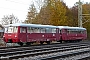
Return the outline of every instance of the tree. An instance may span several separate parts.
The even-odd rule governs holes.
[[[70,9],[70,13],[68,14],[68,18],[70,18],[72,22],[71,21],[72,26],[78,26],[78,7],[76,5],[71,8]]]
[[[52,1],[51,4],[53,10],[52,11],[53,13],[51,17],[52,17],[50,20],[53,25],[67,25],[67,20],[68,22],[66,14],[66,8],[63,4],[63,1],[57,0],[50,0]]]
[[[82,11],[83,15],[83,27],[87,28],[88,39],[90,39],[90,8],[89,10],[90,6],[90,3],[87,3],[83,4],[82,8],[83,6],[83,13]]]
[[[60,0],[46,0],[44,5],[41,9],[39,14],[38,14],[37,18],[39,18],[38,22],[39,20],[41,24],[45,24],[58,25],[67,25],[67,23],[65,22],[67,22],[66,18],[68,18],[64,15],[66,15],[66,6],[65,8]]]
[[[82,17],[83,28],[84,26],[87,30],[88,39],[90,39],[89,35],[90,37],[90,8],[89,10],[90,6],[90,3],[86,3],[82,5],[82,9],[83,19]],[[78,26],[78,7],[76,6],[72,6],[74,7],[70,8],[71,14],[70,13],[68,17],[71,18],[73,25],[74,26]],[[70,17],[70,15],[71,15],[71,16]]]
[[[50,15],[49,10],[50,12],[49,8],[45,7],[42,7],[39,13],[36,17],[37,21],[36,20],[37,24],[50,24]]]
[[[44,5],[44,0],[35,0],[35,2],[37,6],[37,10],[39,10],[39,12]]]
[[[30,8],[29,6],[29,11],[27,16],[27,20],[25,20],[25,23],[32,23],[36,20],[35,19],[37,13],[36,9],[34,5],[34,4],[35,3],[31,4]]]
[[[4,16],[1,21],[3,26],[4,25],[15,23],[18,23],[19,21],[19,19],[15,16],[13,14],[11,15],[4,15]]]
[[[90,22],[90,11],[89,7],[90,9],[90,4],[88,3],[84,4],[83,5],[83,13],[82,11],[83,15],[83,25],[89,22]]]

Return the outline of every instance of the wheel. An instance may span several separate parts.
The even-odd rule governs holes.
[[[23,43],[21,42],[17,43],[21,46],[23,46]]]
[[[80,42],[83,40],[81,39],[79,40],[77,41]]]
[[[50,44],[50,41],[45,42],[48,44]]]
[[[32,44],[29,42],[27,42],[26,45],[29,46]]]
[[[11,43],[6,43],[6,47],[9,47],[14,45]]]
[[[42,45],[43,43],[41,40],[40,44]]]
[[[62,43],[62,40],[58,41],[61,43]]]

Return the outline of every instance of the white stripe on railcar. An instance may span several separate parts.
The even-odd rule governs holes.
[[[19,23],[15,23],[17,24],[13,24],[5,25],[5,27],[13,26],[17,26],[30,27],[34,27],[47,28],[59,28],[56,26],[51,25],[47,25],[35,24],[29,24]]]
[[[61,29],[73,29],[82,30],[86,30],[86,28],[80,27],[75,27],[63,26],[58,26],[60,30]]]

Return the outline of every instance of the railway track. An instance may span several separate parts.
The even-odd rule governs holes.
[[[28,47],[30,46],[26,47],[0,47],[0,59],[3,60],[11,60],[18,59],[16,60],[20,59],[24,59],[35,60],[51,60],[54,59],[52,60],[60,59],[58,60],[63,59],[61,60],[66,59],[70,59],[68,60],[73,59],[75,58],[73,57],[78,57],[77,59],[78,60],[83,59],[89,57],[90,57],[89,54],[90,56],[89,52],[90,54],[90,43],[88,42],[81,42],[79,43],[74,43],[60,44],[56,44],[46,45],[32,46]],[[83,57],[79,57],[77,56],[82,55],[83,55]],[[85,54],[88,54],[86,57]]]

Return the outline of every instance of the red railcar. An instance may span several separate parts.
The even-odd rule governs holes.
[[[67,42],[68,42],[81,41],[86,39],[87,37],[87,33],[86,28],[78,27],[74,27],[62,26],[58,26],[61,31],[61,40]]]
[[[19,24],[14,24],[6,25],[5,28],[5,32],[3,37],[4,39],[4,41],[8,43],[8,42],[11,43],[20,43],[18,44],[23,45],[23,43],[29,44],[35,42],[41,42],[39,43],[43,44],[43,42],[50,43],[50,41],[54,40],[58,40],[60,38],[58,36],[59,32],[58,28],[55,26],[47,25],[33,24],[23,24],[17,23]]]
[[[45,42],[49,44],[50,44],[51,41],[61,41],[59,42],[66,41],[73,41],[71,40],[76,41],[74,40],[80,41],[84,39],[86,39],[87,35],[86,33],[86,29],[84,28],[74,27],[62,26],[58,26],[46,25],[34,24],[30,24],[17,23],[15,24],[6,25],[5,27],[5,31],[4,33],[3,40],[7,43],[19,43],[17,44],[23,45],[23,43],[27,43],[25,44],[29,45],[34,42],[40,42],[42,44]]]

